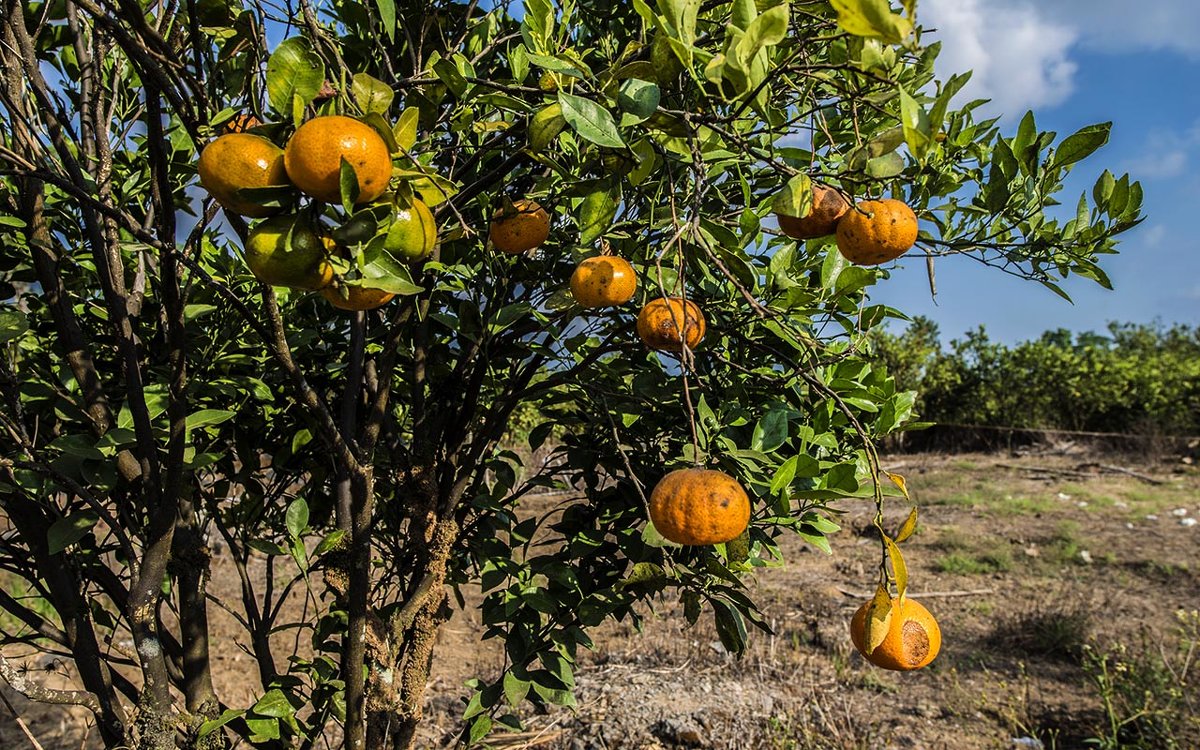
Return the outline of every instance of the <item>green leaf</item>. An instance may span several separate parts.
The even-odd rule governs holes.
[[[390,41],[394,41],[395,31],[397,27],[396,12],[394,0],[376,0],[381,22],[385,33]]]
[[[417,132],[420,110],[414,107],[408,107],[401,114],[393,128],[393,136],[399,148],[403,151],[408,151],[412,149],[417,139]]]
[[[306,501],[302,498],[297,498],[289,504],[286,513],[286,527],[290,536],[294,539],[300,538],[308,526],[309,518],[309,509]]]
[[[515,708],[524,700],[529,691],[531,685],[530,681],[521,679],[515,675],[511,670],[505,673],[503,680],[503,688],[506,699],[511,706]]]
[[[459,99],[463,98],[470,86],[465,77],[452,60],[443,58],[436,61],[433,65],[433,71],[452,93]]]
[[[522,44],[517,44],[509,55],[509,62],[513,77],[514,82],[521,83],[527,78],[530,68],[529,54],[527,48]]]
[[[1116,181],[1113,175],[1109,170],[1105,169],[1101,175],[1097,180],[1093,188],[1093,198],[1098,207],[1104,208],[1112,196],[1116,185]]]
[[[540,110],[531,118],[529,128],[529,137],[530,149],[536,153],[545,150],[558,136],[567,124],[562,112],[562,107],[557,101]]]
[[[311,431],[307,428],[302,428],[293,435],[291,442],[291,450],[294,455],[297,452],[311,441],[313,437]]]
[[[245,714],[245,710],[226,709],[218,718],[209,720],[204,722],[197,731],[197,737],[200,738],[206,737],[232,721],[241,717]]]
[[[28,330],[28,322],[25,314],[20,311],[13,309],[6,308],[0,310],[0,343],[4,343],[20,336]]]
[[[625,144],[618,131],[616,123],[611,113],[591,100],[559,91],[558,98],[564,119],[581,137],[600,146],[612,148],[625,148]]]
[[[413,282],[410,272],[407,266],[393,259],[386,253],[381,253],[378,257],[361,269],[364,279],[369,280],[369,286],[388,292],[401,295],[411,295],[420,293],[424,288]]]
[[[294,715],[296,710],[284,692],[277,688],[271,688],[255,704],[251,710],[255,713],[263,716],[277,718],[286,718]]]
[[[831,4],[838,13],[838,23],[845,31],[856,36],[875,37],[892,44],[900,44],[912,31],[912,21],[892,12],[888,0],[831,0]]]
[[[744,652],[746,644],[746,631],[744,618],[740,612],[731,605],[721,600],[713,599],[715,625],[721,643],[729,653],[740,654]]]
[[[620,590],[632,585],[665,581],[666,573],[663,567],[655,563],[649,562],[640,562],[634,564],[629,576],[617,583],[615,589]]]
[[[286,117],[293,117],[297,103],[301,110],[314,100],[326,78],[323,62],[313,49],[310,42],[305,37],[293,37],[283,41],[270,56],[267,66],[266,81],[269,102],[275,112]]]
[[[772,209],[773,213],[794,217],[803,218],[812,212],[813,194],[811,179],[805,174],[792,176],[772,201]]]
[[[343,529],[337,529],[332,531],[321,540],[314,552],[314,557],[318,557],[327,553],[339,545],[348,533]]]
[[[47,539],[48,553],[52,555],[57,554],[84,538],[99,521],[99,516],[91,511],[81,511],[69,515],[56,521],[47,531]]]
[[[473,745],[484,739],[490,732],[494,722],[488,714],[482,714],[475,718],[470,727],[469,734],[468,745]]]
[[[800,458],[799,455],[793,455],[780,465],[773,476],[770,488],[772,493],[777,493],[788,487],[795,478]]]
[[[352,213],[359,194],[359,185],[357,176],[353,167],[345,158],[341,156],[340,161],[339,183],[341,202],[343,207],[347,214]]]
[[[616,214],[618,201],[611,186],[602,184],[599,188],[591,192],[584,198],[579,210],[578,221],[580,229],[580,244],[589,245],[605,234],[611,226]]]
[[[250,548],[271,556],[278,556],[290,554],[284,548],[276,543],[267,540],[259,539],[250,539],[246,543]]]
[[[274,739],[280,739],[281,736],[280,731],[279,720],[275,718],[270,718],[262,719],[252,718],[245,721],[251,733],[250,741],[253,743],[260,743]]]
[[[874,178],[885,179],[897,176],[905,170],[905,163],[903,157],[897,153],[890,153],[879,157],[868,160],[865,169],[866,174]]]
[[[756,424],[752,438],[752,449],[768,453],[781,447],[788,438],[788,415],[786,411],[777,409],[769,412]]]
[[[911,152],[918,160],[922,160],[928,148],[932,135],[930,121],[927,113],[902,86],[899,90],[901,113],[901,121],[905,140]]]
[[[1087,126],[1064,139],[1054,153],[1053,162],[1054,167],[1063,167],[1079,162],[1107,143],[1110,134],[1112,123],[1107,122]]]
[[[376,113],[382,115],[387,113],[395,96],[395,92],[383,82],[365,73],[358,73],[353,76],[352,93],[355,103],[364,114]]]
[[[236,411],[209,409],[205,409],[194,412],[186,417],[186,426],[188,430],[194,429],[198,427],[217,425],[232,419],[236,415]]]
[[[554,33],[555,21],[555,8],[550,0],[524,0],[524,13],[521,30],[527,46],[532,52],[543,53],[547,51]]]
[[[640,121],[649,118],[657,110],[661,97],[661,91],[655,83],[635,78],[630,78],[623,82],[618,92],[617,101],[619,107],[625,112],[632,115]]]

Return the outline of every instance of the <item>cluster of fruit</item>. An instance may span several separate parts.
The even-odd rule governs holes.
[[[806,241],[835,234],[839,252],[850,262],[860,265],[875,265],[894,260],[905,254],[916,242],[918,235],[917,218],[911,208],[901,201],[894,199],[865,200],[852,209],[839,190],[815,183],[812,187],[811,211],[802,218],[777,213],[780,230],[789,237]]]
[[[264,136],[250,131],[259,123],[243,118],[204,148],[197,163],[201,186],[228,212],[251,218],[263,218],[248,232],[244,257],[252,273],[266,284],[319,292],[335,307],[350,310],[374,309],[393,299],[394,294],[351,272],[348,244],[365,239],[358,214],[330,230],[313,212],[296,210],[295,190],[319,202],[338,205],[347,197],[353,206],[364,206],[384,219],[366,230],[370,233],[379,226],[382,250],[394,258],[414,265],[424,261],[434,250],[438,234],[434,217],[424,202],[409,193],[389,190],[393,166],[389,146],[373,127],[354,118],[332,115],[313,118],[299,126],[283,148]]]
[[[202,150],[198,166],[201,184],[225,211],[260,220],[246,236],[245,259],[252,273],[265,284],[317,291],[337,308],[368,311],[389,302],[395,294],[375,286],[352,262],[351,248],[374,240],[390,257],[417,266],[433,255],[438,240],[435,219],[428,206],[408,190],[392,190],[392,156],[387,143],[373,127],[355,118],[326,114],[300,124],[283,148],[255,132],[257,121],[243,116]],[[839,250],[851,263],[878,264],[900,257],[917,241],[917,219],[907,204],[891,199],[863,201],[854,209],[836,189],[814,184],[810,210],[804,217],[777,214],[781,232],[802,241],[835,234]],[[670,472],[654,487],[649,502],[650,521],[664,538],[682,545],[712,545],[733,541],[747,532],[752,509],[749,497],[737,480],[721,471],[687,468]],[[852,625],[853,641],[871,662],[890,669],[915,669],[933,660],[941,641],[936,623],[919,604],[906,600],[892,619],[887,638],[869,654],[863,647],[867,606],[860,610]],[[646,303],[637,315],[637,336],[652,350],[678,354],[696,347],[705,335],[706,321],[698,303],[681,296],[661,296]],[[634,298],[638,276],[627,259],[607,254],[583,260],[570,277],[570,293],[580,306],[591,309],[623,305]],[[510,200],[490,218],[489,242],[498,251],[519,256],[537,248],[550,237],[550,215],[535,200]],[[359,208],[333,229],[323,224],[318,210],[298,211],[295,190],[320,203]]]

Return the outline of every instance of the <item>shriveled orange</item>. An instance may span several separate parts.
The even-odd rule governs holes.
[[[328,259],[337,250],[332,238],[319,236],[310,225],[289,216],[281,216],[265,220],[254,227],[247,239],[245,250],[246,262],[253,274],[261,281],[268,284],[308,290],[317,290],[328,286],[333,278],[333,268]]]
[[[795,217],[782,214],[776,214],[780,229],[786,235],[796,239],[806,240],[834,234],[839,221],[849,209],[850,205],[836,189],[820,184],[812,184],[812,205],[810,213],[803,217]]]
[[[922,668],[932,662],[939,652],[941,644],[940,626],[930,612],[919,603],[906,596],[902,605],[898,605],[896,599],[892,598],[892,613],[886,637],[871,653],[867,653],[867,613],[871,602],[867,602],[856,611],[850,624],[851,638],[857,650],[872,664],[889,670],[908,671]]]
[[[201,185],[224,209],[245,216],[259,218],[274,214],[280,209],[265,207],[239,196],[238,191],[247,188],[258,188],[289,185],[289,181],[284,162],[284,151],[266,138],[246,133],[229,133],[220,136],[205,146],[200,155],[197,168]]]
[[[344,285],[338,288],[328,287],[321,290],[322,296],[337,308],[350,311],[362,311],[375,309],[385,304],[393,299],[395,295],[380,289],[356,285]]]
[[[612,256],[599,256],[586,259],[580,263],[573,273],[570,280],[570,290],[575,300],[583,307],[590,308],[621,305],[630,300],[634,295],[637,284],[636,274],[631,264],[623,258]]]
[[[681,351],[684,341],[689,349],[699,344],[706,332],[706,321],[699,307],[691,300],[685,300],[679,297],[655,299],[645,305],[640,312],[636,324],[638,334],[645,344],[653,349],[668,351]]]
[[[741,535],[747,528],[751,513],[749,497],[736,479],[720,471],[695,468],[674,470],[660,480],[652,492],[649,502],[650,517],[657,531],[670,541],[685,545],[711,545],[730,541]]]
[[[844,257],[853,263],[861,265],[875,265],[899,258],[915,244],[918,234],[917,218],[911,208],[903,202],[895,199],[861,201],[855,209],[847,212],[838,223],[836,231],[837,246]]]
[[[319,200],[335,204],[341,202],[340,179],[342,158],[352,167],[357,178],[358,192],[355,204],[372,202],[386,191],[393,170],[389,148],[380,134],[372,126],[353,118],[337,115],[315,117],[301,125],[292,136],[285,149],[285,161],[287,172],[292,181],[301,191]]]
[[[489,238],[496,249],[509,254],[522,254],[539,246],[548,239],[550,228],[550,216],[536,201],[528,199],[519,199],[512,202],[512,208],[505,207],[495,213],[492,219],[489,230]]]

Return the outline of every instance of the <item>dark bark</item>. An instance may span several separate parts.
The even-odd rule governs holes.
[[[17,502],[4,504],[4,510],[30,549],[34,561],[49,590],[51,601],[63,624],[63,630],[85,689],[96,696],[100,712],[96,714],[98,729],[107,748],[118,748],[127,741],[127,731],[119,709],[109,668],[103,657],[82,585],[73,567],[68,564],[64,554],[50,555],[45,542],[51,522],[34,503],[19,497]]]

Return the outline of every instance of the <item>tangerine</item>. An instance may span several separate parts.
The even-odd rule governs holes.
[[[812,204],[810,212],[806,216],[800,217],[776,214],[780,229],[785,235],[796,239],[807,240],[834,234],[839,221],[849,209],[850,205],[837,189],[818,184],[812,184]]]
[[[857,650],[872,664],[889,670],[908,671],[922,668],[932,662],[939,652],[941,643],[941,633],[939,625],[930,612],[918,602],[906,597],[899,606],[894,596],[891,601],[892,612],[887,634],[882,642],[871,652],[867,654],[867,615],[871,602],[864,603],[855,613],[850,624],[851,638]]]
[[[238,191],[247,188],[257,188],[289,185],[289,181],[284,162],[284,151],[266,138],[247,133],[228,133],[218,137],[204,147],[199,158],[197,169],[201,185],[225,210],[248,217],[261,218],[275,213],[280,209],[263,206],[240,196]]]
[[[387,251],[401,260],[411,263],[419,263],[432,255],[437,239],[437,227],[433,214],[425,203],[419,199],[413,198],[409,206],[401,206],[396,209],[384,245]]]
[[[893,260],[903,255],[915,244],[918,234],[917,218],[911,208],[903,202],[895,199],[865,200],[856,206],[855,210],[847,211],[838,223],[836,230],[837,245],[840,252],[850,262],[861,265],[875,265]]]
[[[671,541],[685,545],[711,545],[730,541],[741,535],[747,528],[751,513],[749,497],[736,479],[720,471],[695,468],[674,470],[662,478],[655,487],[649,500],[650,517],[657,531]]]
[[[622,305],[634,296],[637,284],[636,274],[631,264],[623,258],[612,256],[599,256],[586,259],[575,269],[570,280],[570,289],[573,297],[582,307],[591,308]]]
[[[253,274],[261,281],[270,285],[309,290],[321,289],[329,285],[333,278],[333,268],[328,259],[337,249],[333,239],[319,236],[312,227],[290,216],[281,216],[265,220],[257,225],[248,235],[245,251],[246,262]]]
[[[681,351],[685,342],[689,349],[694,348],[702,339],[706,331],[706,322],[700,308],[691,300],[685,300],[680,297],[654,299],[643,307],[638,316],[636,327],[639,336],[647,346],[655,350],[672,351]]]
[[[394,294],[380,289],[356,285],[347,285],[336,288],[329,286],[320,290],[323,297],[338,309],[352,311],[362,311],[375,309],[394,299]],[[345,289],[345,297],[341,291]]]
[[[519,199],[512,202],[511,209],[506,206],[494,214],[489,230],[489,238],[495,248],[509,254],[522,254],[539,246],[548,239],[550,228],[550,216],[536,201],[528,199]]]
[[[341,203],[341,164],[343,159],[354,169],[359,193],[353,202],[357,204],[370,203],[387,190],[392,171],[391,155],[387,143],[372,126],[353,118],[337,115],[315,117],[301,125],[292,136],[285,149],[285,163],[288,176],[299,189],[311,197],[329,203]]]

